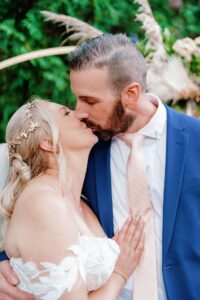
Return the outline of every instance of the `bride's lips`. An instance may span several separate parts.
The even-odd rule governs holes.
[[[95,127],[91,126],[86,123],[82,123],[85,125],[84,128],[92,130],[93,132],[97,129]]]
[[[87,126],[87,124],[83,122],[82,121],[82,126],[80,126],[84,129],[89,130],[93,132],[94,132],[95,128],[93,127]]]
[[[80,121],[89,129],[94,133],[98,130],[97,127],[93,124],[91,124],[93,123],[87,120],[82,119],[84,120]]]
[[[96,128],[94,127],[87,127],[90,128],[94,133],[96,130]]]
[[[87,129],[91,130],[93,133],[96,131],[96,128],[91,126],[87,126]]]

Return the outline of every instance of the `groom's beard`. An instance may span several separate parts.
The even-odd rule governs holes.
[[[115,135],[121,133],[126,132],[130,126],[131,126],[135,119],[132,115],[126,113],[121,102],[121,99],[119,99],[114,106],[111,115],[108,119],[107,121],[106,128],[103,128],[99,125],[88,119],[83,121],[85,122],[87,126],[92,128],[95,135],[96,134],[97,135],[99,139],[106,141],[110,139]]]

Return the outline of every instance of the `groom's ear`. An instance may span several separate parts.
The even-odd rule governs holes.
[[[53,147],[51,139],[47,136],[45,136],[41,139],[40,144],[40,148],[45,151],[53,153]]]
[[[138,100],[140,96],[141,90],[140,84],[136,82],[133,82],[124,87],[124,88],[121,93],[121,98],[122,104],[126,110],[127,109],[134,110],[134,109],[137,104]]]

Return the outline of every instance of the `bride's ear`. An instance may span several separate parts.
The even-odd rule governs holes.
[[[53,147],[51,139],[47,136],[45,136],[41,139],[40,144],[40,148],[45,151],[53,153],[54,151],[53,152]]]

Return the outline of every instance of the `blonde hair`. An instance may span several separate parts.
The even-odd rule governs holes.
[[[31,121],[39,123],[40,127],[30,134],[28,138],[24,138],[21,143],[16,145],[16,150],[12,153],[9,154],[10,159],[9,178],[6,186],[0,195],[0,216],[1,224],[0,249],[4,249],[4,245],[5,237],[9,222],[13,212],[16,200],[19,196],[30,180],[34,178],[47,169],[48,166],[47,153],[41,149],[40,142],[44,135],[48,135],[52,141],[54,154],[58,166],[59,176],[59,181],[62,192],[64,193],[69,182],[66,170],[65,155],[58,140],[59,134],[58,129],[52,117],[44,108],[43,103],[47,100],[36,99],[32,102],[31,115],[32,113]],[[27,103],[17,110],[8,123],[6,131],[6,142],[15,141],[24,131],[28,131],[30,127],[30,121],[27,117]],[[59,149],[58,154],[57,149]]]

